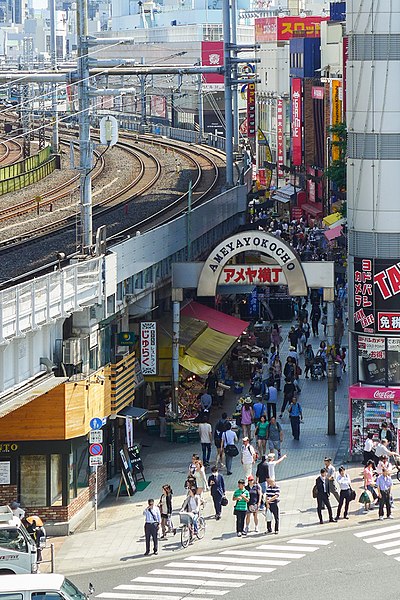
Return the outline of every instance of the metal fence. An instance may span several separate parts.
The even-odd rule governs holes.
[[[50,146],[46,146],[46,147],[36,154],[26,158],[13,164],[7,165],[0,168],[0,181],[8,180],[33,170],[44,163],[49,160],[51,152]]]
[[[53,172],[56,168],[57,161],[56,157],[52,157],[43,164],[31,169],[31,170],[12,177],[8,179],[0,180],[0,195],[3,195],[9,192],[14,192],[39,181]]]

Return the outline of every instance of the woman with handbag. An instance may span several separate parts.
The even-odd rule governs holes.
[[[248,484],[246,487],[249,493],[249,501],[247,505],[246,526],[244,532],[247,534],[249,530],[251,515],[253,515],[255,528],[255,532],[258,533],[258,513],[261,505],[262,499],[262,493],[261,486],[257,483],[255,483],[254,475],[249,475],[248,480]]]
[[[232,462],[233,456],[236,456],[240,453],[235,445],[238,441],[238,439],[234,431],[232,431],[232,425],[228,420],[226,423],[226,430],[223,432],[221,442],[221,449],[225,454],[225,462],[227,471],[227,475],[232,475]]]
[[[351,481],[350,477],[346,472],[345,466],[340,466],[338,470],[339,473],[336,479],[340,489],[339,503],[335,520],[336,522],[340,517],[341,510],[344,503],[344,519],[349,520],[348,513],[349,505],[350,501],[355,499],[355,493],[351,487]]]
[[[159,508],[161,515],[161,522],[162,536],[160,539],[167,539],[167,527],[169,532],[176,534],[176,530],[173,526],[171,515],[172,515],[172,499],[173,493],[170,484],[165,484],[162,488],[163,491],[159,503]]]
[[[225,496],[225,485],[223,475],[218,473],[218,469],[215,465],[212,468],[212,473],[208,479],[208,483],[215,510],[215,517],[218,521],[221,517],[222,507],[225,503],[222,502]]]

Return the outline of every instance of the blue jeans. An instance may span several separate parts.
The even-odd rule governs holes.
[[[202,448],[203,462],[204,463],[209,463],[211,454],[211,443],[201,443]]]
[[[232,461],[233,457],[226,454],[225,453],[226,466],[227,472],[231,472],[232,470]]]

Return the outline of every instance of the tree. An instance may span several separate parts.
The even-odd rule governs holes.
[[[346,162],[347,148],[347,131],[346,124],[342,122],[332,126],[328,130],[331,135],[331,147],[337,149],[337,152],[332,152],[336,157],[332,159],[329,166],[325,171],[325,176],[330,179],[331,182],[336,185],[339,191],[344,192],[346,191],[346,186],[347,166]]]

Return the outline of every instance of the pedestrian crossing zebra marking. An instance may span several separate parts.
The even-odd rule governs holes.
[[[365,542],[365,543],[373,545],[374,548],[378,550],[382,550],[385,555],[392,557],[397,561],[400,561],[400,556],[395,556],[396,554],[400,554],[400,525],[395,525],[391,526],[385,526],[366,530],[353,534],[358,538]]]
[[[324,548],[333,542],[327,540],[294,538],[285,543],[279,544],[262,544],[250,550],[241,547],[223,550],[212,555],[191,555],[176,561],[172,561],[159,568],[152,568],[146,575],[133,578],[129,583],[116,586],[112,591],[99,594],[96,598],[107,600],[186,600],[222,600],[229,593],[261,578],[265,574],[269,574],[291,563]]]

